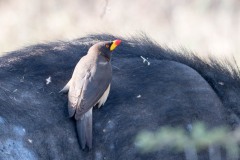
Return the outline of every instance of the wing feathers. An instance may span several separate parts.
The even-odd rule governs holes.
[[[67,93],[69,90],[71,83],[71,78],[69,81],[64,87],[61,91],[58,92],[60,93]]]
[[[107,89],[97,103],[98,103],[98,108],[99,108],[103,105],[104,105],[108,97],[110,91],[110,87],[111,85],[110,83]]]
[[[86,77],[89,77],[85,79],[84,80],[84,84],[82,90],[81,97],[81,101],[77,107],[77,109],[75,115],[75,119],[79,119],[85,113],[96,104],[107,89],[110,83],[111,79],[111,70],[105,69],[107,70],[103,70],[104,72],[98,71],[97,73],[91,73],[91,75]],[[106,76],[103,75],[106,74]]]

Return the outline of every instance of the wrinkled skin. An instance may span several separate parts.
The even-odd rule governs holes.
[[[240,91],[237,71],[232,68],[233,76],[216,61],[211,60],[211,66],[194,56],[190,60],[190,55],[180,55],[170,50],[166,50],[155,44],[145,37],[138,39],[128,39],[106,35],[95,35],[68,42],[61,42],[36,45],[12,52],[0,58],[0,159],[72,159],[94,159],[98,160],[105,159],[185,159],[184,154],[178,154],[170,150],[165,150],[149,154],[141,154],[134,144],[135,136],[143,129],[156,130],[160,127],[166,125],[187,127],[196,121],[202,121],[210,127],[222,125],[227,125],[232,128],[238,126],[240,99],[238,95]],[[83,55],[87,53],[88,48],[98,40],[113,40],[117,38],[123,39],[123,43],[117,48],[112,60],[113,70],[113,78],[109,97],[105,105],[99,109],[93,109],[93,147],[91,151],[81,150],[78,143],[74,119],[68,118],[67,109],[67,96],[58,93],[70,78],[76,64]],[[208,151],[203,151],[198,154],[198,159],[208,159]],[[150,64],[144,63],[140,56],[146,57]],[[51,76],[51,81],[48,85],[45,80]],[[225,66],[233,66],[226,62]]]

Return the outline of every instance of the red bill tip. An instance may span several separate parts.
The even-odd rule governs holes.
[[[119,40],[116,40],[114,41],[117,46],[121,43],[121,40],[117,39]]]

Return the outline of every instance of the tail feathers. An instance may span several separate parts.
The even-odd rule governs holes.
[[[80,119],[76,121],[78,136],[82,149],[86,149],[85,148],[87,145],[90,150],[92,147],[92,108],[82,116],[81,119]]]

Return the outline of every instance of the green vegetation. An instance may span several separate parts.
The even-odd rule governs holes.
[[[209,151],[209,156],[212,160],[215,158],[211,154],[213,147],[216,154],[220,155],[220,148],[224,148],[226,151],[228,159],[239,159],[239,148],[238,144],[240,140],[240,128],[233,131],[231,131],[226,127],[223,126],[209,129],[202,123],[199,122],[194,124],[190,127],[188,127],[188,130],[179,127],[173,128],[175,127],[164,127],[160,128],[157,132],[142,131],[136,138],[136,146],[144,153],[152,152],[160,150],[166,148],[179,152],[184,152],[187,159],[191,159],[193,160],[198,158],[196,152],[206,149],[210,150]]]

